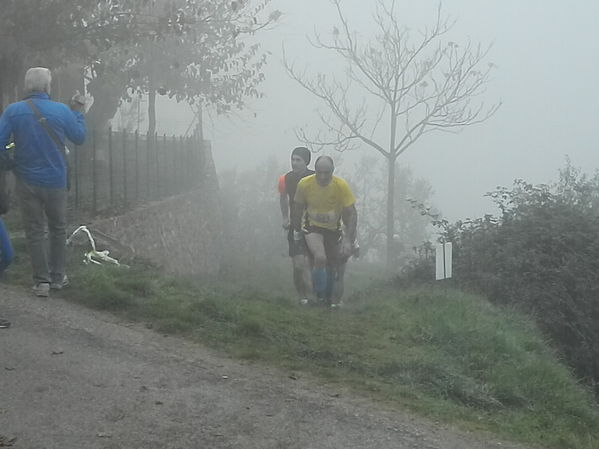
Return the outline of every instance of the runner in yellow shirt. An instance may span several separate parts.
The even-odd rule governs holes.
[[[313,261],[312,280],[316,297],[327,302],[333,307],[339,307],[343,290],[343,276],[347,260],[355,250],[356,242],[357,214],[354,195],[346,181],[333,175],[335,162],[328,156],[320,156],[315,162],[315,174],[299,180],[294,200],[298,206],[292,213],[291,223],[295,233],[303,233]]]

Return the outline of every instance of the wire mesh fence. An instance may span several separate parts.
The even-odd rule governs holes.
[[[90,216],[106,215],[147,202],[164,198],[190,190],[198,185],[204,162],[204,146],[207,144],[196,137],[157,136],[109,129],[103,132],[93,131],[89,132],[86,143],[72,151],[69,157],[70,163],[70,208],[75,214]]]

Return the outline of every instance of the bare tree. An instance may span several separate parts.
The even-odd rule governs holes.
[[[362,42],[356,33],[351,30],[346,16],[341,7],[342,0],[331,0],[337,11],[339,26],[333,28],[330,38],[324,39],[318,32],[310,41],[315,47],[329,51],[341,57],[346,62],[346,77],[342,80],[319,73],[313,78],[298,69],[284,57],[284,65],[289,75],[308,91],[323,101],[327,109],[318,113],[324,128],[312,136],[303,129],[296,130],[297,137],[317,151],[329,146],[341,152],[364,144],[382,155],[387,160],[387,209],[386,216],[387,264],[392,265],[395,206],[395,171],[397,158],[425,134],[435,131],[458,131],[467,126],[480,123],[491,117],[499,107],[499,103],[489,106],[474,100],[484,93],[494,64],[483,62],[491,48],[469,42],[463,46],[444,39],[455,23],[442,15],[439,5],[432,27],[428,27],[415,34],[399,22],[395,0],[378,0],[373,16],[377,30],[374,39]],[[380,132],[382,119],[386,119],[389,127]],[[362,98],[360,105],[353,102],[354,98]]]
[[[353,192],[360,200],[357,205],[359,219],[358,230],[361,257],[369,253],[371,259],[383,260],[386,253],[385,211],[386,195],[385,186],[372,181],[384,178],[387,170],[385,162],[372,153],[360,158],[351,174],[344,177],[351,183]],[[437,212],[435,208],[431,209],[430,202],[433,191],[432,187],[428,181],[420,177],[416,177],[410,168],[397,163],[396,171],[395,196],[395,236],[393,241],[395,258],[394,262],[400,266],[405,265],[413,254],[412,250],[430,238],[431,224],[431,217],[412,205],[419,204],[429,214]]]

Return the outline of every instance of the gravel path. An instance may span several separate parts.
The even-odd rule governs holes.
[[[12,328],[0,330],[0,446],[27,449],[136,449],[238,448],[243,449],[297,448],[440,449],[523,449],[516,445],[498,442],[494,437],[469,434],[416,418],[309,377],[259,365],[241,362],[219,355],[199,345],[174,337],[166,337],[103,312],[93,311],[57,298],[38,299],[19,289],[0,284],[0,317],[12,320]]]

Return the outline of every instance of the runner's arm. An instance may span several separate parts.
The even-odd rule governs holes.
[[[300,232],[301,230],[301,223],[303,214],[305,209],[305,205],[301,203],[295,203],[296,207],[294,207],[291,213],[291,223],[292,229],[296,232]]]
[[[346,237],[347,237],[349,243],[353,245],[356,239],[357,227],[357,211],[354,203],[353,205],[343,208],[342,213],[342,219],[345,226]]]
[[[306,178],[303,178],[298,184],[293,201],[294,206],[291,211],[291,226],[294,232],[301,232],[302,223],[302,219],[304,212],[306,208],[306,202],[304,190],[304,182]]]
[[[278,190],[280,197],[280,207],[283,220],[283,228],[288,229],[290,225],[289,208],[289,201],[286,186],[286,179],[285,175],[279,176],[278,185]]]
[[[340,254],[342,258],[349,258],[353,252],[356,239],[357,227],[357,211],[354,204],[351,205],[342,209],[342,219],[345,226],[345,231],[340,250]]]
[[[281,195],[280,193],[280,205],[283,222],[283,228],[287,229],[288,228],[290,223],[289,210],[289,202],[288,197],[286,193],[282,193]]]

